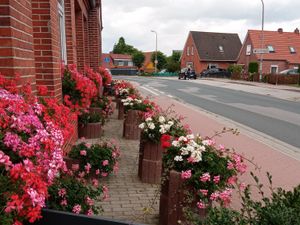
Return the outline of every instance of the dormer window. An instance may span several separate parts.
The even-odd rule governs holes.
[[[218,47],[220,52],[223,53],[224,51],[223,46],[219,45]]]
[[[268,45],[267,48],[270,53],[275,52],[275,50],[273,46],[272,45]]]
[[[296,52],[296,51],[294,47],[290,46],[289,49],[291,54],[297,53]]]

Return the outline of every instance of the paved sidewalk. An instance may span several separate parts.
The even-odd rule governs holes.
[[[138,161],[139,141],[128,140],[122,139],[123,124],[123,120],[117,120],[117,109],[115,112],[109,119],[104,128],[104,135],[100,140],[108,140],[112,138],[116,140],[120,143],[121,154],[119,167],[119,171],[116,175],[112,175],[104,179],[100,180],[100,183],[108,186],[110,199],[99,203],[104,209],[103,217],[124,221],[131,223],[149,224],[153,225],[158,224],[158,218],[159,194],[157,185],[145,184],[141,182],[138,177]]]

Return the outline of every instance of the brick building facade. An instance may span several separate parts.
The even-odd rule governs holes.
[[[80,71],[87,65],[97,70],[101,62],[101,33],[102,29],[101,0],[24,0],[20,1],[16,0],[0,0],[0,71],[3,75],[13,77],[17,72],[20,76],[21,83],[30,82],[34,90],[37,85],[46,85],[51,95],[61,99],[61,77],[60,66],[62,61],[68,64],[77,64]]]

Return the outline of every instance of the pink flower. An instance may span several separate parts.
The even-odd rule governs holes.
[[[91,144],[89,143],[85,143],[85,146],[88,148],[92,147],[91,146]]]
[[[242,183],[239,185],[239,189],[242,191],[244,191],[247,186],[245,183]]]
[[[63,199],[60,203],[61,206],[67,206],[67,200],[65,199]]]
[[[99,175],[100,174],[100,170],[98,168],[95,172],[96,175]]]
[[[200,191],[200,194],[201,192],[203,196],[207,196],[208,192],[208,190],[202,189],[198,190]]]
[[[226,190],[225,190],[219,194],[219,197],[225,205],[225,206],[229,205],[231,201],[231,197],[232,191],[231,189],[226,188]]]
[[[109,165],[109,161],[108,160],[104,160],[102,163],[103,166]]]
[[[86,203],[90,206],[94,205],[94,200],[89,197],[86,198]]]
[[[116,174],[119,170],[119,166],[118,162],[116,162],[113,168],[113,172]]]
[[[83,178],[85,176],[85,172],[81,171],[83,172],[81,172],[77,175],[81,178]]]
[[[81,150],[80,153],[81,154],[79,155],[86,156],[86,151],[85,150]]]
[[[232,170],[234,169],[234,164],[232,162],[228,162],[227,167],[227,169]]]
[[[206,207],[205,203],[201,202],[203,201],[198,201],[200,202],[197,202],[197,207],[200,209],[205,209]]]
[[[88,162],[85,166],[85,171],[86,169],[87,174],[89,174],[91,167],[91,166]]]
[[[216,176],[214,176],[213,181],[215,184],[218,184],[220,180],[220,175]]]
[[[181,178],[184,179],[189,179],[192,175],[191,170],[186,170],[188,171],[182,171],[181,174]]]
[[[73,207],[72,212],[73,212],[77,214],[79,214],[81,211],[81,206],[78,204],[77,204]]]
[[[204,173],[200,178],[201,182],[211,181],[210,180],[210,174],[208,173]]]
[[[218,199],[219,195],[219,192],[217,191],[213,193],[212,193],[210,197],[210,200],[214,201]]]
[[[109,191],[107,187],[108,186],[103,185],[102,189],[103,191],[103,200],[105,200],[109,199]]]
[[[186,160],[190,163],[194,163],[195,162],[195,158],[191,157],[190,157]]]
[[[235,176],[231,176],[233,177],[229,177],[227,181],[227,184],[232,185],[234,185],[236,183],[237,179],[237,177]]]
[[[92,184],[96,189],[99,185],[99,181],[97,179],[93,179],[92,182]]]
[[[72,164],[72,167],[71,167],[73,171],[75,171],[79,170],[79,164]]]
[[[91,208],[87,211],[86,215],[90,216],[94,214],[92,209]]]
[[[225,146],[220,144],[218,147],[218,149],[220,152],[224,152],[225,150]]]
[[[60,189],[59,188],[58,194],[60,197],[64,197],[66,194],[66,189],[64,188]]]
[[[108,175],[108,173],[104,172],[102,172],[101,175],[103,177],[107,177]]]

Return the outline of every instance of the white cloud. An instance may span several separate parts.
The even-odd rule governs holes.
[[[156,30],[158,34],[158,49],[169,55],[173,49],[182,49],[189,31],[191,30],[202,31],[220,32],[239,33],[242,43],[248,29],[261,29],[261,12],[262,6],[260,0],[245,1],[241,0],[142,0],[102,0],[103,12],[103,52],[108,52],[112,50],[114,44],[118,41],[119,37],[123,36],[127,43],[143,51],[151,51],[155,49],[155,35],[149,30]],[[276,30],[280,27],[287,31],[293,31],[300,23],[298,10],[300,7],[300,0],[264,0],[265,4],[265,30]]]

